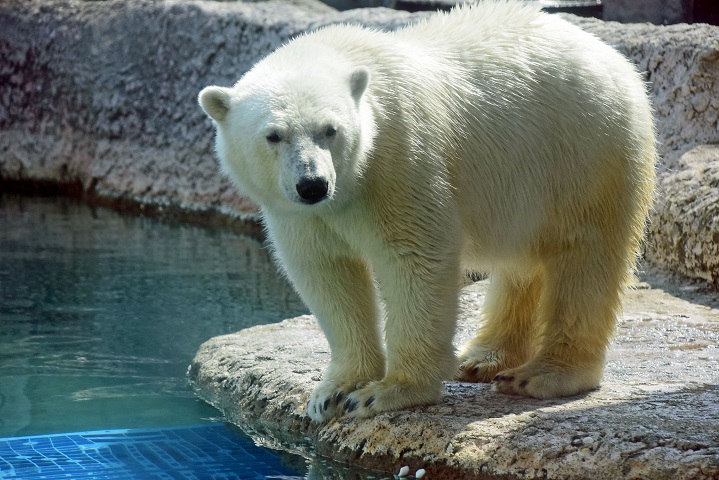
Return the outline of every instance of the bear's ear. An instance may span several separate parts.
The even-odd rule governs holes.
[[[359,102],[367,87],[369,83],[370,77],[370,73],[368,68],[363,66],[359,66],[353,71],[350,76],[350,83],[351,93],[356,102]]]
[[[224,120],[230,108],[230,95],[227,88],[214,86],[210,86],[203,89],[200,93],[198,97],[199,104],[208,116],[216,122],[220,122]]]

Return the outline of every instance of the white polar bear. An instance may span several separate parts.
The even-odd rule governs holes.
[[[645,87],[634,67],[611,47],[559,18],[518,3],[488,2],[461,8],[389,34],[354,26],[331,26],[295,39],[258,63],[231,88],[206,87],[198,101],[217,126],[216,150],[223,166],[244,193],[259,204],[277,258],[322,327],[331,348],[331,362],[312,394],[307,409],[311,419],[324,420],[343,414],[364,416],[439,400],[443,378],[493,382],[499,392],[543,398],[571,395],[597,387],[602,374],[605,352],[614,327],[622,286],[635,261],[653,188],[656,138]],[[484,325],[459,355],[459,369],[452,345],[462,269],[491,271],[492,281],[484,310]],[[386,349],[379,332],[383,316]]]

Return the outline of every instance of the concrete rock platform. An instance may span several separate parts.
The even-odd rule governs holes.
[[[609,354],[604,379],[599,389],[580,396],[554,400],[525,399],[495,393],[489,385],[446,381],[441,404],[382,414],[367,420],[340,418],[323,425],[310,422],[305,413],[306,402],[329,359],[329,349],[312,316],[304,316],[211,339],[200,348],[190,368],[190,379],[199,395],[262,441],[360,466],[394,473],[407,464],[412,472],[424,467],[428,479],[455,479],[535,478],[611,480],[622,479],[672,480],[719,479],[719,298],[694,287],[679,286],[658,275],[648,280],[661,288],[644,283],[628,292],[618,331]],[[488,282],[482,281],[463,289],[457,346],[468,339],[474,330]],[[346,478],[327,474],[323,478]]]

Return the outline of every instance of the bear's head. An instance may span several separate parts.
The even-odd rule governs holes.
[[[232,88],[209,86],[199,93],[199,104],[216,125],[216,150],[222,166],[243,192],[267,210],[315,210],[323,205],[333,208],[349,200],[361,175],[365,159],[371,147],[375,128],[366,98],[371,74],[366,67],[353,65],[339,54],[326,47],[315,49],[292,49],[290,44],[274,52],[242,77]]]

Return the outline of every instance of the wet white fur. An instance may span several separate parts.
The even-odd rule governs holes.
[[[360,416],[439,400],[442,380],[456,375],[465,380],[494,382],[501,392],[545,398],[575,394],[598,386],[624,280],[634,264],[653,187],[655,150],[652,116],[642,80],[634,67],[611,47],[557,17],[517,3],[485,2],[477,6],[460,8],[390,34],[352,26],[333,26],[299,37],[261,61],[232,88],[209,87],[200,94],[200,104],[217,125],[217,156],[242,191],[260,205],[277,258],[320,324],[332,349],[331,363],[309,399],[308,414],[322,421],[345,412]],[[461,269],[491,271],[493,280],[485,306],[483,327],[459,355],[460,369],[452,346]],[[294,185],[308,176],[328,181],[328,198],[312,206],[301,203]],[[385,316],[384,347],[381,337],[381,316]],[[274,133],[282,139],[274,144],[266,138]],[[328,137],[328,125],[338,132]]]

